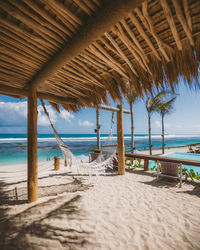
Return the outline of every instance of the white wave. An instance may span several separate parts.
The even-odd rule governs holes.
[[[96,141],[96,136],[92,137],[61,137],[65,142],[69,141],[70,142],[82,142],[80,141],[89,142]],[[26,142],[27,140],[27,138],[15,138],[9,137],[11,138],[0,138],[0,143],[4,143],[21,142]],[[180,135],[172,134],[168,134],[164,136],[166,137],[164,138],[191,138],[200,137],[200,135],[194,135],[196,134],[191,135],[187,134],[178,134]],[[57,140],[54,138],[56,137],[48,137],[46,138],[38,138],[38,142],[53,141]],[[141,140],[148,139],[148,135],[136,135],[135,137],[135,141],[139,141]],[[152,135],[152,139],[160,139],[161,137],[161,135]],[[106,141],[108,138],[108,136],[103,136],[99,139],[102,141]],[[131,139],[131,136],[127,135],[123,137],[125,138],[123,139],[127,140]],[[113,136],[113,140],[117,140],[117,136]]]

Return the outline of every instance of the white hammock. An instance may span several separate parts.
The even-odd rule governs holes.
[[[64,160],[70,167],[72,167],[78,171],[76,172],[84,172],[84,173],[88,172],[88,174],[91,174],[99,172],[104,172],[108,168],[113,168],[113,160],[116,156],[116,151],[111,152],[107,154],[107,157],[100,153],[96,160],[93,161],[89,163],[84,162],[73,155],[73,154],[65,144],[57,132],[54,126],[51,121],[48,111],[47,111],[45,106],[43,100],[40,100],[45,113],[47,116],[49,120],[51,126],[55,135],[56,140],[58,145],[61,150]]]

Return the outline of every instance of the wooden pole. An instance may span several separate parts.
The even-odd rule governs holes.
[[[149,160],[148,159],[144,159],[144,171],[148,171],[149,169]]]
[[[97,149],[100,149],[100,122],[99,109],[96,109],[96,126],[97,140]]]
[[[34,91],[30,91],[28,95],[28,146],[28,202],[33,202],[37,200],[38,196],[38,189],[37,176],[38,172],[37,153],[37,95],[35,89]]]
[[[117,112],[117,129],[118,151],[118,173],[121,175],[125,174],[125,150],[124,143],[123,126],[123,107],[122,105],[118,105],[117,108],[121,109]]]

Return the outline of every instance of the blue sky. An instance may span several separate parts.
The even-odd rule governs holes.
[[[179,87],[176,92],[179,93],[174,106],[174,112],[170,115],[165,117],[165,130],[167,134],[196,134],[200,135],[200,90],[192,90],[187,87],[180,81]],[[49,108],[49,112],[57,130],[60,133],[93,133],[96,125],[96,113],[95,109],[88,108],[77,113],[69,113],[64,110],[59,114],[49,105],[47,103],[47,108]],[[26,99],[18,99],[0,95],[0,133],[26,133],[26,105]],[[147,120],[147,114],[144,101],[142,99],[134,105],[135,133],[140,134],[148,133]],[[38,108],[39,112],[38,121],[38,133],[53,133],[48,123],[48,121],[41,108],[39,101],[38,102]],[[100,110],[101,129],[101,133],[109,133],[111,118],[111,112]],[[152,114],[152,133],[157,134],[161,134],[161,120],[159,114]],[[124,114],[124,133],[130,133],[130,115]],[[124,99],[124,108],[129,109],[128,103]],[[117,105],[117,103],[111,103],[112,107]],[[114,134],[116,131],[116,121],[114,127]]]

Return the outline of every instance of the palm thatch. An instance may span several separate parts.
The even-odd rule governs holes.
[[[125,82],[129,80],[135,92],[141,96],[145,93],[151,92],[153,88],[168,87],[174,88],[177,84],[180,76],[186,80],[190,86],[197,77],[200,59],[200,2],[196,0],[161,0],[135,1],[127,0],[123,1],[87,0],[80,1],[74,0],[54,0],[50,1],[44,0],[2,0],[0,7],[0,44],[1,48],[0,67],[0,93],[23,98],[31,89],[36,88],[39,98],[46,99],[52,103],[61,104],[68,110],[78,111],[82,107],[99,105],[101,102],[108,103],[107,93],[116,101],[120,101],[126,91]],[[133,5],[137,8],[126,10]]]

